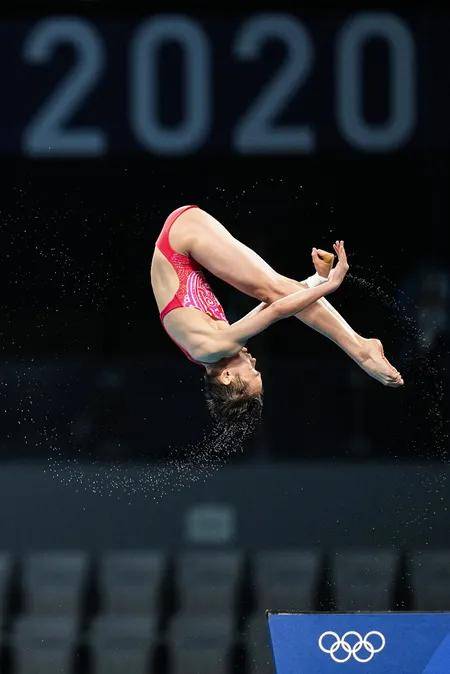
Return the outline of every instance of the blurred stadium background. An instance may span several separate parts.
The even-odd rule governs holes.
[[[449,236],[450,106],[448,64],[450,13],[429,2],[379,6],[368,3],[265,3],[123,3],[121,8],[103,2],[3,4],[0,10],[0,47],[3,96],[0,108],[1,236],[0,389],[1,393],[0,550],[1,673],[10,674],[262,674],[273,673],[264,610],[450,610],[450,549],[448,503]],[[282,322],[251,344],[265,378],[265,416],[257,436],[208,479],[153,499],[151,475],[178,449],[197,442],[207,422],[199,372],[180,354],[161,329],[148,281],[148,267],[155,239],[168,212],[187,202],[201,205],[288,276],[301,279],[310,274],[310,249],[343,237],[348,245],[352,275],[332,301],[360,333],[382,338],[387,352],[408,382],[403,391],[388,391],[369,379],[332,344],[295,322]],[[252,304],[218,282],[215,287],[229,317],[235,320]]]

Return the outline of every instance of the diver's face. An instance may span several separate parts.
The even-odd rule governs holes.
[[[226,369],[230,374],[231,378],[238,376],[246,383],[249,395],[258,395],[262,393],[262,379],[261,374],[256,368],[256,360],[244,346],[229,362]]]

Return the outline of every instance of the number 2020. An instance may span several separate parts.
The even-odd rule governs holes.
[[[193,153],[207,143],[212,123],[212,65],[211,44],[205,32],[194,19],[182,15],[157,15],[139,25],[131,40],[129,59],[130,125],[138,143],[148,151],[164,155],[183,155]],[[335,75],[335,112],[338,128],[345,141],[357,150],[382,152],[397,149],[406,143],[413,133],[416,121],[416,85],[414,41],[408,28],[398,16],[384,12],[361,12],[350,17],[337,33],[334,53]],[[101,77],[106,61],[104,44],[94,25],[85,19],[74,17],[50,17],[36,24],[24,40],[24,57],[29,64],[41,64],[50,60],[55,48],[63,43],[72,45],[76,55],[75,64],[56,89],[43,103],[23,132],[23,149],[26,154],[36,156],[102,156],[108,151],[108,140],[103,130],[91,127],[76,128],[69,126],[70,119]],[[317,145],[316,131],[312,125],[277,125],[274,120],[310,75],[314,60],[314,47],[307,29],[292,14],[255,14],[238,28],[232,47],[234,58],[247,61],[257,59],[267,40],[280,40],[285,46],[287,55],[275,75],[258,94],[250,106],[236,122],[232,135],[233,149],[241,153],[313,153]],[[372,38],[383,39],[389,50],[389,115],[383,123],[369,124],[363,116],[363,97],[362,64],[365,45]],[[172,42],[177,43],[181,49],[186,81],[182,115],[175,126],[164,125],[158,117],[158,56],[163,45]]]

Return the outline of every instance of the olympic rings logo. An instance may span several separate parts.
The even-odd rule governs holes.
[[[340,638],[334,631],[326,631],[319,637],[318,642],[319,647],[324,653],[328,653],[334,662],[339,663],[346,663],[352,656],[358,663],[366,663],[372,660],[375,654],[383,650],[385,646],[386,640],[382,633],[374,630],[367,633],[364,637],[355,631],[348,631]],[[324,641],[327,637],[332,637],[335,641],[328,647],[324,646]],[[371,637],[375,637],[375,645],[378,638],[381,641],[377,647],[370,642]],[[340,649],[346,654],[342,657],[336,656],[336,652]],[[353,644],[347,641],[347,637],[355,637],[356,642]],[[361,657],[360,651],[364,648],[368,656]]]

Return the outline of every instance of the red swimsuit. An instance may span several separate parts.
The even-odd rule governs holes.
[[[168,332],[164,325],[164,318],[172,310],[183,307],[192,307],[197,309],[217,320],[227,321],[224,310],[212,291],[202,272],[201,266],[189,256],[174,251],[169,242],[169,232],[177,217],[190,208],[197,207],[194,205],[188,205],[179,208],[170,213],[165,222],[161,232],[156,242],[156,246],[163,254],[175,270],[179,279],[179,287],[171,301],[166,305],[160,313],[160,317],[163,327]],[[186,350],[168,333],[171,338],[191,361],[198,363],[199,361],[194,360]]]

